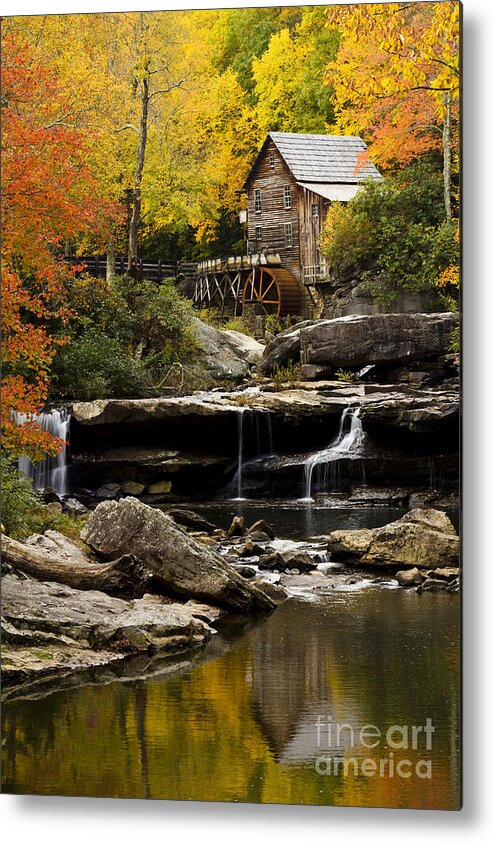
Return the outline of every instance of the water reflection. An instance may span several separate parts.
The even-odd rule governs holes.
[[[8,792],[184,799],[397,806],[454,810],[458,801],[458,601],[455,595],[429,593],[421,596],[401,591],[367,591],[333,595],[315,603],[290,600],[271,615],[242,629],[231,624],[212,640],[201,659],[176,669],[149,675],[142,680],[127,674],[125,679],[61,690],[41,698],[15,698],[5,701],[3,715],[3,789]],[[314,767],[319,756],[328,754],[317,732],[318,717],[358,728],[369,722],[383,730],[393,724],[422,724],[429,716],[435,725],[432,780],[333,775],[321,777]],[[332,755],[368,757],[371,753],[345,740]],[[414,751],[394,752],[413,759]]]

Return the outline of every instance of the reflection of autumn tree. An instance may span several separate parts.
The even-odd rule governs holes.
[[[62,691],[38,701],[5,702],[4,714],[4,788],[25,792],[33,789],[71,794],[134,797],[246,800],[269,802],[395,805],[431,808],[452,804],[458,773],[450,748],[456,744],[458,655],[456,614],[446,594],[429,594],[418,606],[407,594],[368,592],[358,598],[335,595],[316,608],[305,603],[282,606],[266,621],[262,621],[215,658],[168,677]],[[383,729],[394,723],[417,723],[429,714],[439,727],[435,741],[433,786],[415,781],[405,788],[400,778],[319,777],[314,768],[314,756],[280,762],[272,738],[289,743],[293,736],[314,728],[313,712],[330,713],[337,722],[374,723]],[[362,758],[372,753],[347,749],[347,756],[357,754]]]

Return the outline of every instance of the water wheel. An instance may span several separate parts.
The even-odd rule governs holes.
[[[298,283],[293,274],[287,269],[261,266],[255,268],[249,275],[244,286],[242,298],[242,306],[252,306],[256,315],[268,315],[272,314],[278,317],[298,313],[300,308],[300,291]]]

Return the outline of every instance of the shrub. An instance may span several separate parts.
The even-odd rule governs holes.
[[[356,373],[345,369],[339,368],[335,373],[335,377],[337,381],[346,382],[352,383],[357,381],[358,377]]]
[[[43,504],[39,496],[33,491],[31,480],[18,471],[17,462],[3,457],[1,461],[1,521],[6,534],[15,539],[22,540],[35,533],[42,533],[49,529],[56,530],[80,544],[80,529],[83,521]]]
[[[31,481],[18,471],[17,463],[4,457],[1,461],[1,522],[7,534],[14,538],[22,538],[29,523],[35,518],[42,506],[41,502],[38,497],[33,491]]]
[[[391,301],[400,289],[416,291],[435,287],[437,280],[448,266],[458,262],[458,248],[457,225],[454,221],[446,222],[441,207],[441,186],[436,174],[415,169],[407,182],[402,175],[401,182],[368,182],[347,205],[333,204],[329,210],[321,243],[321,248],[334,275],[342,279],[358,276],[369,282],[369,289],[378,300]]]
[[[145,394],[147,381],[145,368],[141,360],[134,359],[119,340],[105,335],[102,331],[96,328],[90,328],[82,335],[63,347],[58,354],[53,365],[52,377],[55,388],[65,395],[82,400],[92,400],[104,397],[120,397]]]
[[[279,390],[286,384],[290,384],[299,381],[301,376],[301,367],[300,363],[294,363],[293,361],[289,361],[285,366],[277,366],[273,373],[273,380],[275,388]]]

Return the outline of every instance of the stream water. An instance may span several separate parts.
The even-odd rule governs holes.
[[[52,692],[21,689],[3,704],[3,787],[5,792],[193,800],[212,800],[455,809],[459,799],[458,694],[459,681],[458,598],[441,592],[418,595],[399,589],[374,589],[333,594],[313,602],[292,597],[269,616],[225,625],[193,662],[156,661],[147,656],[128,661],[118,677],[108,669],[83,675],[81,686],[66,686],[61,678],[53,682]],[[423,728],[429,719],[433,730],[429,749],[422,733],[416,749],[403,741],[404,731],[392,732],[395,748],[390,752],[389,727]],[[383,735],[374,749],[364,746],[360,737],[364,725]],[[378,764],[387,758],[383,774],[363,775],[361,763],[365,758]],[[402,760],[408,775],[404,778],[396,770]],[[329,724],[340,729],[329,734]]]

